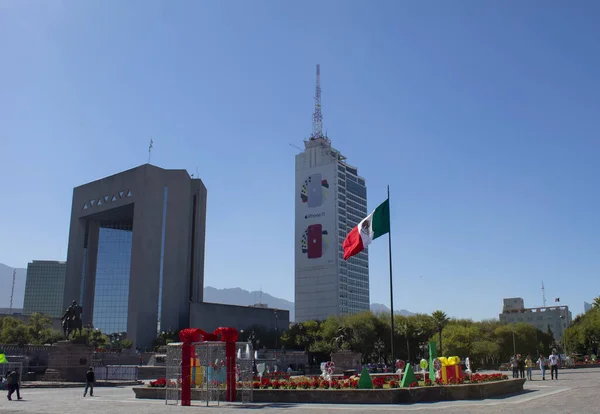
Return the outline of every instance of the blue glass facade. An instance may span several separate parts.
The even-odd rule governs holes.
[[[104,334],[121,333],[127,332],[129,290],[132,242],[132,221],[100,224],[98,240],[98,248],[95,283],[93,319],[94,327],[100,329]]]
[[[368,248],[344,262],[343,258],[343,250],[342,245],[346,235],[368,215],[367,208],[367,192],[365,180],[357,175],[357,169],[340,162],[338,166],[338,221],[339,227],[338,231],[339,253],[339,308],[341,314],[350,314],[369,310],[370,305],[369,296],[369,277]]]

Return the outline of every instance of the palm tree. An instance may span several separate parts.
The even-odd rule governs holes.
[[[442,332],[444,328],[447,324],[449,320],[448,316],[444,312],[440,310],[436,310],[436,311],[432,313],[432,319],[438,333],[439,337],[439,355],[441,356],[443,355],[442,340]]]
[[[596,308],[600,309],[600,296],[595,298],[594,297],[594,301],[593,306]]]

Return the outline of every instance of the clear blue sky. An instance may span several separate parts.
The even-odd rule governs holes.
[[[453,317],[496,318],[504,297],[522,296],[528,306],[541,306],[540,282],[544,280],[549,301],[558,296],[577,313],[583,311],[583,302],[597,296],[600,267],[599,125],[600,115],[600,3],[549,1],[379,1],[375,2],[325,1],[30,1],[0,1],[0,262],[22,268],[32,259],[65,259],[73,187],[147,162],[148,138],[154,137],[153,165],[199,171],[209,191],[205,285],[259,290],[293,301],[294,147],[311,133],[315,63],[321,63],[324,125],[334,143],[367,180],[370,210],[385,199],[386,185],[390,184],[396,307],[427,313],[441,308]],[[381,238],[370,248],[371,301],[389,304],[387,242]]]

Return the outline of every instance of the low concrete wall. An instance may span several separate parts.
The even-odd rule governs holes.
[[[315,403],[338,404],[394,404],[445,401],[460,400],[476,400],[500,397],[522,393],[525,379],[510,379],[502,381],[460,385],[389,389],[354,390],[306,390],[302,389],[290,390],[253,390],[253,402],[258,403]],[[140,388],[133,388],[136,398],[149,399],[165,399],[165,388],[138,387]],[[192,390],[192,400],[201,400],[201,390]],[[223,399],[225,395],[223,390]]]

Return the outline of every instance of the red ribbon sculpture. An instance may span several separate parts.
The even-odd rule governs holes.
[[[209,333],[197,328],[190,328],[182,330],[179,335],[182,344],[182,359],[181,406],[191,406],[191,366],[190,361],[194,352],[192,344],[197,342],[214,341],[218,341],[219,334],[221,337],[221,341],[225,342],[226,352],[226,380],[227,390],[226,401],[231,402],[235,401],[236,397],[236,380],[235,376],[236,358],[236,342],[238,338],[238,333],[236,329],[227,327],[221,327],[216,329],[213,333]]]

